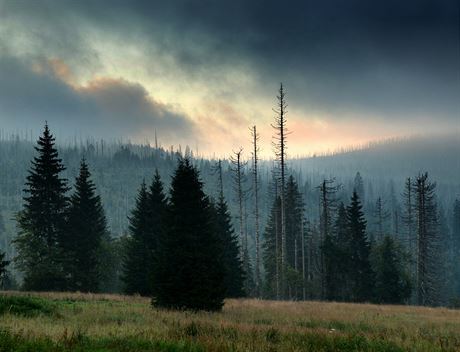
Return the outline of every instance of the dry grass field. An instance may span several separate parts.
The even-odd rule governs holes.
[[[218,313],[169,311],[152,309],[148,298],[111,295],[56,293],[27,293],[12,292],[0,294],[0,351],[216,351],[415,351],[419,352],[460,351],[460,311],[438,308],[311,302],[278,302],[247,299],[227,301],[222,312]],[[19,309],[24,302],[16,302],[18,296],[25,297],[18,300],[30,301],[35,305],[23,310]]]

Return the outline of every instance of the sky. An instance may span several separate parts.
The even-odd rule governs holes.
[[[250,146],[249,126],[256,125],[261,135],[260,144],[263,156],[271,157],[272,126],[277,93],[281,81],[285,87],[288,105],[288,155],[295,156],[326,152],[379,139],[418,134],[460,133],[460,71],[459,2],[455,0],[379,0],[265,1],[181,0],[160,1],[152,0],[77,0],[0,0],[0,124],[4,131],[30,131],[37,136],[46,119],[58,138],[64,140],[79,136],[138,142],[153,142],[155,132],[162,147],[188,145],[202,155],[228,155],[242,145],[249,154]]]

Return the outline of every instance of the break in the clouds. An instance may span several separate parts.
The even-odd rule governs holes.
[[[171,107],[159,103],[152,99],[144,87],[136,83],[129,82],[123,79],[104,78],[94,79],[83,85],[73,85],[71,74],[66,66],[60,61],[35,62],[31,66],[12,58],[2,57],[0,61],[0,115],[4,127],[12,126],[25,130],[41,128],[45,120],[64,136],[90,135],[107,138],[134,137],[148,139],[158,130],[162,137],[177,141],[183,140],[194,131],[194,124],[181,114],[175,113]]]
[[[199,142],[202,152],[223,152],[247,142],[246,127],[257,123],[269,150],[270,123],[276,90],[280,80],[285,83],[288,93],[290,126],[294,132],[291,138],[291,152],[302,153],[396,135],[458,130],[460,85],[459,22],[458,2],[454,0],[362,1],[353,0],[299,1],[121,1],[44,1],[0,0],[1,107],[0,119],[15,127],[15,121],[36,121],[52,115],[62,128],[92,122],[91,128],[83,133],[114,133],[145,139],[156,129],[161,130],[165,144]]]

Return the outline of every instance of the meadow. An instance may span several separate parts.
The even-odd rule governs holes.
[[[149,298],[116,295],[65,293],[36,293],[2,292],[0,296],[0,352],[81,351],[271,351],[415,351],[419,352],[460,351],[460,311],[441,308],[314,302],[280,302],[249,299],[227,300],[222,312],[216,313],[160,310],[151,308]]]

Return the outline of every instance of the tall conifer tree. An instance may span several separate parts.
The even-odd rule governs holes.
[[[460,300],[460,200],[456,199],[454,204],[453,213],[452,233],[453,251],[453,262],[454,284],[454,295],[456,299]]]
[[[68,283],[67,289],[74,291],[91,292],[95,292],[99,290],[100,268],[100,254],[102,241],[108,236],[107,223],[101,201],[100,196],[96,194],[96,187],[91,179],[91,175],[86,162],[83,158],[80,165],[80,171],[75,182],[75,193],[71,196],[68,217],[68,224],[63,243],[65,254],[64,267]]]
[[[273,299],[279,299],[280,283],[279,277],[280,275],[280,252],[281,234],[280,230],[281,222],[281,199],[276,195],[271,208],[267,225],[264,232],[263,255],[262,257],[265,270],[265,279],[264,296]]]
[[[7,280],[8,271],[7,273],[7,266],[11,263],[5,259],[7,254],[0,252],[0,289],[4,289],[5,283]]]
[[[18,252],[16,260],[18,267],[24,274],[23,288],[27,290],[61,290],[65,288],[65,282],[62,264],[62,242],[65,226],[68,201],[66,195],[67,189],[67,181],[61,177],[61,172],[65,169],[55,146],[55,140],[46,123],[42,136],[38,139],[38,146],[34,149],[39,153],[32,162],[32,166],[27,177],[23,210],[18,213],[17,220],[19,232],[14,242]]]
[[[225,269],[225,277],[226,297],[237,298],[245,295],[244,288],[243,290],[245,279],[243,264],[240,255],[240,250],[237,237],[233,229],[227,203],[223,197],[219,197],[218,203],[214,205],[216,231],[219,235],[223,244],[223,258]]]
[[[351,203],[347,208],[347,229],[349,232],[349,239],[351,242],[349,246],[350,250],[350,263],[349,272],[352,283],[352,300],[359,302],[371,301],[373,293],[375,277],[370,262],[370,245],[366,233],[366,222],[358,194],[354,191],[351,199]]]
[[[180,159],[172,180],[170,193],[167,223],[167,229],[160,240],[157,262],[154,269],[154,292],[152,303],[156,306],[169,308],[213,311],[222,309],[225,294],[225,269],[223,257],[223,244],[213,225],[212,213],[208,197],[204,194],[198,171],[193,167],[188,159]]]
[[[392,237],[385,236],[380,244],[373,250],[374,254],[374,267],[376,275],[375,292],[375,300],[377,303],[392,304],[402,304],[410,297],[411,291],[411,286],[409,274],[405,269],[404,260],[404,256],[401,249]]]
[[[125,287],[124,291],[128,294],[138,294],[146,296],[150,295],[152,285],[150,271],[152,264],[152,255],[149,246],[151,244],[150,231],[150,213],[149,194],[145,182],[143,181],[139,190],[135,206],[129,219],[130,223],[129,228],[130,236],[127,242],[127,247],[123,267],[123,274],[122,279],[125,283]]]
[[[165,220],[167,209],[167,202],[163,184],[160,176],[158,170],[156,170],[148,194],[148,211],[149,215],[148,220],[148,229],[149,235],[146,239],[146,244],[152,257],[150,261],[151,265],[149,270],[153,270],[153,265],[155,265],[155,257],[157,253],[160,239],[165,229]],[[151,280],[151,273],[148,274]]]
[[[416,233],[417,237],[416,252],[416,261],[417,265],[416,278],[416,293],[418,305],[434,305],[440,303],[440,267],[441,246],[439,235],[439,222],[435,191],[436,187],[436,183],[432,183],[429,179],[427,173],[417,175],[413,184],[414,202],[414,215],[416,223]]]

